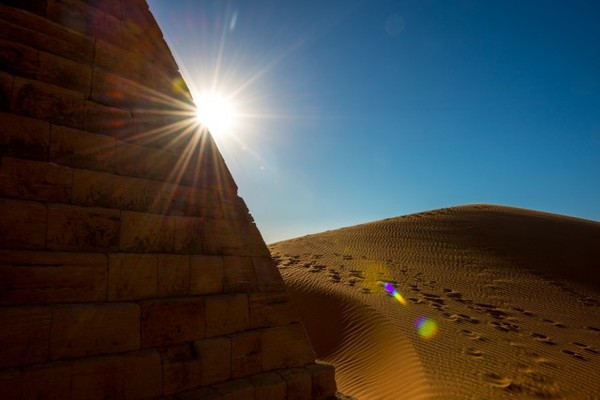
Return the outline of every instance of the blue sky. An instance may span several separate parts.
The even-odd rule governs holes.
[[[232,135],[215,139],[267,243],[334,228],[448,206],[482,202],[510,205],[600,220],[600,5],[597,1],[345,0],[336,1],[248,0],[149,0],[149,4],[189,85],[196,93],[213,88],[231,98],[239,114]]]

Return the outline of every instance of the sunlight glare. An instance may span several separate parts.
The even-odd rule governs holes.
[[[236,116],[235,109],[231,101],[226,97],[218,93],[211,92],[202,94],[195,102],[197,107],[196,112],[196,117],[199,122],[206,127],[214,136],[221,137],[231,134],[232,129],[234,128]]]

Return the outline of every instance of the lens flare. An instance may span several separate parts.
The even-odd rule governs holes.
[[[384,289],[403,305],[407,305],[406,301],[398,291],[394,288],[392,284],[385,282],[383,285]]]
[[[434,337],[437,333],[438,329],[437,324],[433,319],[422,316],[415,319],[415,326],[419,335],[420,336],[425,339],[429,339]]]

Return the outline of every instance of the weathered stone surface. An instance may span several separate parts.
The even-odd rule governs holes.
[[[190,293],[190,256],[186,255],[180,255],[162,254],[158,256],[158,294],[160,297],[183,296]]]
[[[83,2],[78,0],[47,0],[47,17],[52,20],[64,26],[81,33],[89,37],[95,37],[118,45],[122,45],[122,36],[120,20],[116,17],[100,10],[89,6]]]
[[[218,256],[200,256],[195,255],[191,256],[190,275],[190,293],[196,295],[222,293],[224,284],[224,275],[223,258]]]
[[[20,158],[39,160],[47,160],[50,135],[50,123],[34,119],[6,113],[0,113],[0,118],[3,122],[0,126],[0,154],[8,156],[17,156]],[[0,87],[2,84],[2,75],[0,72]],[[2,95],[0,89],[0,98]]]
[[[168,347],[161,349],[161,354],[163,369],[163,394],[168,395],[184,392],[199,388],[201,385],[201,363],[193,354],[191,346],[187,343]]]
[[[65,305],[52,307],[52,326],[50,334],[50,344],[49,351],[51,359],[58,359],[120,352],[136,350],[140,348],[140,307],[135,304],[120,303],[122,304]]]
[[[312,395],[312,378],[310,373],[304,368],[291,368],[278,371],[280,375],[286,383],[287,387],[287,400],[299,400],[310,399]]]
[[[242,220],[207,219],[207,229],[211,231],[211,235],[206,235],[204,239],[204,252],[207,254],[219,254],[241,256],[269,256],[269,252],[260,235],[256,227],[253,223]]]
[[[80,62],[91,63],[93,59],[94,46],[94,42],[93,38],[87,37],[46,19],[17,9],[0,5],[0,17],[3,27],[0,31],[0,37],[10,40],[17,38],[20,43]]]
[[[218,392],[219,396],[218,398],[224,400],[255,400],[255,392],[254,387],[251,382],[247,379],[239,379],[236,380],[225,382],[214,386],[215,390]]]
[[[174,158],[171,152],[139,145],[123,142],[118,142],[116,149],[116,172],[122,175],[166,181],[174,169]]]
[[[174,243],[174,221],[172,217],[154,214],[131,212],[122,211],[121,216],[121,222],[120,247],[122,251],[135,252],[172,252]]]
[[[286,383],[278,373],[266,373],[253,376],[250,378],[251,382],[255,388],[255,400],[286,400],[287,390]]]
[[[249,329],[248,295],[244,294],[229,294],[227,295],[220,295],[208,296],[205,298],[206,304],[206,337],[224,335]]]
[[[83,127],[86,131],[113,136],[115,138],[121,140],[126,140],[136,136],[137,132],[130,112],[113,107],[96,103],[91,101],[86,100],[84,104],[84,116]]]
[[[142,304],[142,347],[145,348],[169,345],[187,341],[199,340],[205,338],[205,303],[203,298],[188,298],[186,299],[173,299],[157,301],[149,301]]]
[[[53,85],[36,81],[19,78],[15,78],[12,94],[11,111],[17,114],[23,115],[45,120],[59,125],[63,125],[81,129],[83,123],[84,107],[84,98],[83,94]]]
[[[219,337],[206,339],[194,342],[194,351],[199,362],[200,368],[201,384],[204,386],[224,381],[230,378],[231,374],[231,340],[227,337]]]
[[[90,94],[92,79],[92,69],[90,65],[77,62],[45,52],[39,52],[38,58],[39,62],[39,66],[36,74],[36,78],[41,81],[53,84],[85,94],[86,96]]]
[[[83,361],[73,365],[72,376],[72,400],[79,399],[83,400],[92,399],[123,399],[125,386],[124,377],[124,370],[123,359],[119,357],[102,357]]]
[[[12,90],[14,81],[14,77],[11,75],[0,71],[0,111],[6,111],[10,110],[10,106],[12,101]]]
[[[312,399],[317,400],[326,400],[334,396],[337,390],[334,373],[334,367],[329,364],[318,362],[306,367],[312,377]]]
[[[279,327],[265,329],[261,332],[262,336],[262,347],[263,351],[262,358],[264,371],[287,367],[299,367],[304,366],[314,361],[316,357],[304,328],[301,324],[297,323]]]
[[[95,251],[117,251],[119,246],[120,214],[117,210],[113,210],[97,208],[90,208],[70,206],[53,205],[48,207],[48,232],[47,247],[52,250]]]
[[[52,126],[50,145],[50,161],[60,164],[67,165],[72,167],[111,172],[115,171],[116,149],[116,142],[114,138],[108,136],[95,134],[70,128],[57,126]]]
[[[124,367],[124,397],[127,399],[138,399],[155,398],[160,396],[162,392],[162,372],[161,357],[157,350],[149,350],[144,352],[129,354],[123,357]]]
[[[0,69],[7,72],[23,77],[32,78],[36,76],[39,66],[38,51],[30,47],[11,41],[0,39]]]
[[[136,300],[157,297],[158,258],[156,255],[138,254],[124,254],[109,254],[108,301],[115,301]]]
[[[285,291],[285,284],[278,270],[270,257],[253,257],[252,262],[257,279],[259,291],[264,292]]]
[[[0,247],[7,249],[44,249],[46,244],[47,210],[45,206],[39,203],[8,200],[0,199]]]
[[[197,217],[185,217],[175,216],[174,218],[174,251],[178,253],[197,254],[201,254],[203,249],[203,242],[205,219]]]
[[[7,157],[0,159],[0,196],[13,198],[17,198],[31,200],[57,202],[69,202],[72,196],[72,171],[68,168],[43,162],[19,159]]]
[[[67,302],[79,302],[102,301],[106,299],[106,283],[108,278],[107,261],[106,256],[95,254],[81,254],[46,252],[34,252],[0,251],[0,304],[25,304]]]
[[[68,363],[55,363],[48,365],[31,367],[24,370],[21,379],[22,383],[21,394],[21,399],[61,399],[70,398],[71,392],[72,366]]]
[[[280,292],[276,293],[262,293],[250,294],[249,298],[250,314],[250,324],[252,329],[259,328],[287,325],[294,322],[299,322],[300,318],[298,313],[290,302],[289,297],[286,292]]]
[[[260,373],[262,372],[262,347],[261,335],[259,331],[249,331],[236,334],[230,335],[231,341],[231,372],[232,378],[241,378]]]
[[[257,291],[258,286],[252,260],[250,257],[228,256],[223,257],[224,278],[224,290],[227,292],[250,292]]]
[[[49,307],[16,307],[8,308],[2,307],[0,310],[0,336],[3,349],[0,353],[0,368],[9,367],[19,365],[38,363],[46,361],[48,356],[48,347],[50,334],[51,314]]]

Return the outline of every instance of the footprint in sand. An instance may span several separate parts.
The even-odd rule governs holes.
[[[542,343],[553,346],[557,344],[556,342],[546,335],[537,333],[531,333],[530,335],[536,340]]]
[[[475,358],[482,358],[484,354],[483,352],[477,349],[471,348],[465,348],[463,352],[469,356]]]
[[[579,360],[583,361],[587,361],[587,358],[581,354],[577,352],[567,349],[563,349],[562,352],[571,356]]]
[[[589,353],[596,354],[600,354],[600,351],[590,346],[580,342],[573,342],[571,343],[579,347],[583,350]]]

